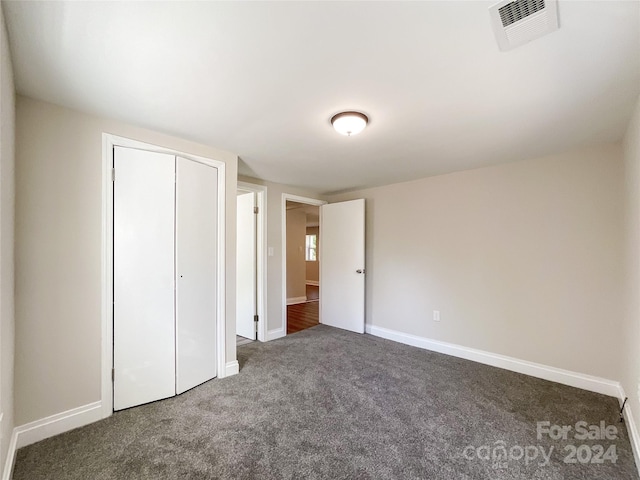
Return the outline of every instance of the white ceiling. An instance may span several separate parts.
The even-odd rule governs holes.
[[[388,183],[559,152],[583,145],[621,140],[640,90],[640,2],[559,0],[560,30],[509,52],[499,52],[490,24],[488,8],[493,2],[477,1],[429,2],[25,2],[3,1],[10,37],[17,87],[21,94],[176,135],[237,153],[241,158],[240,173],[327,192]],[[370,125],[362,134],[348,139],[331,130],[329,117],[344,109],[359,109],[370,116]]]

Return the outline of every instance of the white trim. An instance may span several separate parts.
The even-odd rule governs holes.
[[[379,337],[420,348],[445,354],[512,371],[617,398],[621,405],[626,397],[624,390],[619,382],[603,378],[562,369],[480,350],[409,334],[367,324],[365,327],[366,333]],[[640,475],[640,436],[628,401],[624,408],[623,412],[636,467]]]
[[[110,138],[111,136],[103,133],[102,138],[103,147],[102,172],[102,215],[101,268],[102,272],[101,291],[102,302],[101,309],[101,382],[102,418],[106,418],[113,413],[113,388],[111,371],[113,367],[113,294],[112,290],[113,282],[112,268],[113,264],[113,183],[111,179],[113,160],[113,146],[115,139]]]
[[[430,339],[370,325],[366,325],[366,333],[416,347],[445,354],[512,371],[590,391],[618,398],[620,386],[619,382],[589,375],[544,365],[515,358],[440,341]]]
[[[29,423],[15,428],[16,444],[17,449],[24,447],[45,439],[92,423],[102,419],[101,414],[102,406],[100,401],[79,407],[38,420]]]
[[[5,464],[2,476],[2,480],[11,480],[17,451],[18,449],[40,441],[95,422],[102,419],[102,406],[100,401],[89,404],[43,418],[14,428],[12,434],[8,450]]]
[[[307,302],[307,297],[305,296],[299,296],[301,297],[297,297],[287,298],[286,303],[287,305],[291,305],[305,303]]]
[[[207,159],[208,163],[218,169],[218,210],[217,215],[218,227],[217,250],[217,263],[218,267],[217,276],[217,336],[216,340],[217,354],[217,370],[218,378],[224,378],[226,373],[223,367],[226,361],[226,264],[226,211],[227,207],[226,200],[226,163],[210,159]]]
[[[315,286],[319,286],[319,281],[307,280],[306,281],[306,285]]]
[[[282,317],[280,330],[282,330],[282,336],[286,336],[287,318],[287,310],[286,306],[288,305],[286,296],[287,292],[286,275],[287,271],[286,266],[286,211],[286,202],[291,201],[299,203],[318,206],[319,207],[328,203],[327,201],[312,198],[283,193],[281,203],[281,232],[282,254],[282,264],[281,268],[282,276],[282,297],[281,301],[282,309]],[[321,227],[321,218],[320,220],[320,229]]]
[[[5,463],[2,476],[2,480],[11,480],[13,474],[13,470],[15,462],[17,450],[17,433],[14,427],[11,437],[8,449]]]
[[[277,329],[269,330],[267,333],[267,341],[269,341],[285,337],[286,336],[285,332],[283,328],[279,328]]]
[[[266,252],[267,224],[267,187],[265,186],[238,181],[237,188],[242,191],[254,192],[256,196],[256,206],[258,207],[256,235],[257,269],[257,304],[256,304],[258,319],[258,340],[262,342],[266,341],[267,335],[267,297],[266,293],[267,277],[267,256]]]
[[[624,407],[623,412],[625,423],[629,437],[630,442],[635,461],[635,464],[640,476],[640,434],[635,423],[631,408],[628,400]],[[621,405],[627,397],[623,388],[620,384],[619,389],[618,397]]]
[[[235,361],[227,362],[225,368],[227,378],[229,376],[235,375],[239,373],[239,363],[237,360],[233,360]]]
[[[167,153],[218,168],[218,210],[217,214],[218,224],[217,255],[217,319],[216,338],[217,360],[217,376],[222,379],[226,374],[226,346],[225,342],[226,302],[225,298],[226,280],[225,246],[226,230],[226,166],[224,162],[199,156],[106,133],[102,133],[103,150],[102,167],[102,218],[101,267],[102,271],[101,294],[102,299],[101,318],[102,339],[101,344],[101,414],[99,418],[105,418],[113,414],[113,388],[112,377],[113,355],[113,294],[112,289],[113,281],[112,274],[113,260],[112,256],[113,246],[113,184],[111,176],[114,146],[121,146],[162,153]]]

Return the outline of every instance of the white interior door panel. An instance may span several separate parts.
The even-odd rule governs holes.
[[[201,163],[177,157],[176,204],[176,269],[177,275],[176,300],[176,393],[181,393],[215,377],[217,372],[216,359],[216,323],[217,301],[216,295],[217,253],[217,214],[218,208],[217,169]]]
[[[256,312],[256,216],[254,212],[255,193],[251,192],[237,196],[237,239],[236,262],[236,333],[244,338],[255,339],[255,327],[254,316]]]
[[[114,411],[175,395],[174,263],[174,198],[175,156],[122,147],[114,147],[114,164],[116,175],[114,193]]]
[[[321,206],[320,251],[320,321],[324,324],[364,334],[365,321],[365,199],[331,204]]]

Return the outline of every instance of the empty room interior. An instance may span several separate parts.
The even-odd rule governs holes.
[[[541,479],[638,480],[640,460],[640,0],[364,1],[0,1],[0,466],[2,480],[75,479]]]

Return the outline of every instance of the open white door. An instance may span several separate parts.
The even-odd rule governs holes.
[[[365,288],[365,199],[331,204],[321,206],[320,277],[321,290],[320,299],[320,321],[324,324],[364,334],[365,326],[364,308]]]
[[[237,196],[237,241],[236,264],[236,331],[237,335],[253,340],[256,334],[254,316],[256,312],[256,215],[254,211],[254,192],[249,192]]]

